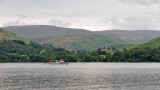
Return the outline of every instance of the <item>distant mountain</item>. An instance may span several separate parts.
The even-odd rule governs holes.
[[[135,46],[138,48],[143,48],[148,47],[153,49],[154,48],[159,48],[160,46],[160,35],[159,37],[155,38],[150,41],[146,42],[146,43]]]
[[[78,29],[65,28],[53,26],[43,25],[29,25],[27,26],[16,26],[4,27],[4,29],[8,31],[16,34],[25,38],[29,39],[42,38],[46,38],[55,36],[66,35],[75,35],[86,34],[90,34],[94,33],[88,30]]]
[[[0,40],[4,39],[7,40],[22,40],[28,42],[30,40],[25,39],[22,37],[18,36],[15,34],[7,31],[1,28],[0,29]]]
[[[123,38],[134,40],[135,40],[139,41],[143,43],[153,39],[154,38],[158,36],[160,36],[160,31],[148,30],[136,30],[132,31],[122,30],[108,30],[104,31],[96,31],[95,33],[104,35],[115,34],[120,37]]]
[[[158,36],[160,36],[160,31],[148,30],[136,30],[132,31],[122,30],[114,30],[98,31],[91,31],[83,29],[66,28],[54,26],[44,25],[29,25],[25,26],[16,26],[4,27],[4,29],[8,31],[16,34],[23,37],[28,39],[45,38],[49,38],[54,36],[67,35],[79,35],[86,34],[84,35],[98,34],[107,35],[112,34],[116,35],[121,38],[129,39],[138,41],[142,43],[146,42]]]
[[[66,48],[71,50],[84,49],[91,50],[89,49],[99,48],[99,47],[112,45],[117,47],[118,48],[124,48],[128,46],[132,46],[134,44],[144,43],[158,36],[160,36],[160,31],[148,30],[137,30],[133,31],[119,30],[115,30],[97,31],[91,31],[82,29],[66,28],[54,26],[44,25],[29,25],[25,26],[16,26],[4,27],[4,29],[15,34],[28,39],[33,40],[37,42],[42,44],[46,43],[50,44],[49,43],[53,44],[57,47],[61,47]],[[111,40],[111,36],[115,38]]]
[[[42,43],[47,43],[52,44],[56,47],[67,48],[65,49],[74,50],[84,50],[82,49],[88,50],[92,50],[102,47],[107,47],[112,45],[116,45],[120,47],[122,47],[122,45],[125,45],[127,48],[127,43],[130,46],[129,44],[137,44],[137,42],[133,40],[122,39],[115,35],[101,35],[96,34],[92,35],[64,35],[52,37],[51,38],[35,39],[35,41],[44,44]],[[46,42],[47,41],[49,42]]]

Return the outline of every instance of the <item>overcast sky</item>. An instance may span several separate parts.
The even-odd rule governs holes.
[[[0,26],[2,27],[18,25],[52,25],[64,27],[75,28],[80,28],[92,30],[110,30],[114,29],[133,30],[160,30],[160,0],[0,0]]]

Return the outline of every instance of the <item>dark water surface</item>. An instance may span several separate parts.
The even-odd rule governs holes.
[[[160,90],[160,63],[71,63],[68,65],[53,65],[38,63],[25,63],[27,64],[21,63],[10,63],[6,64],[0,64],[0,90]]]

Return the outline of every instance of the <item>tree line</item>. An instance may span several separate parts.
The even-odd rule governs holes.
[[[58,60],[62,59],[66,61],[73,62],[159,62],[160,60],[160,47],[156,49],[146,48],[138,48],[128,49],[118,50],[111,52],[109,52],[103,48],[98,48],[98,49],[93,51],[79,50],[75,52],[76,51],[71,51],[61,48],[56,48],[52,45],[50,44],[46,44],[42,45],[32,41],[31,40],[29,44],[27,44],[23,41],[19,40],[4,40],[0,41],[0,62],[43,62],[49,62],[49,60]]]

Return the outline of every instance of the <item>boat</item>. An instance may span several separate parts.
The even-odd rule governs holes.
[[[61,60],[63,59],[59,60],[51,60],[48,62],[46,63],[51,64],[69,64],[69,62],[65,62],[65,60]]]

